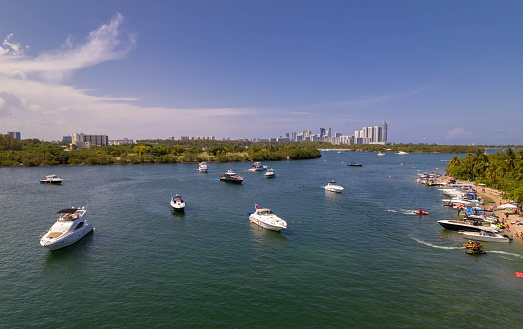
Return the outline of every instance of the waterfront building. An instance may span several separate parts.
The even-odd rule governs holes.
[[[72,144],[78,146],[76,147],[80,149],[83,148],[89,148],[94,145],[97,146],[108,146],[108,136],[106,135],[92,135],[81,133],[75,133],[77,134],[72,134]]]
[[[19,132],[8,132],[7,134],[13,138],[19,141],[21,140],[21,133]]]

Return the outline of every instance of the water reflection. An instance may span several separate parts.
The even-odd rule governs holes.
[[[172,217],[175,219],[181,219],[185,217],[185,211],[179,211],[171,210]]]
[[[83,256],[87,252],[91,249],[93,237],[95,235],[91,232],[77,242],[69,246],[53,251],[49,250],[45,253],[43,261],[44,261],[44,266],[47,266],[55,264],[59,264],[62,266],[67,264],[76,263],[78,258]]]

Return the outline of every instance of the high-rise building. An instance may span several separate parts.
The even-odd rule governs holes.
[[[325,137],[326,133],[326,132],[325,128],[320,128],[320,132],[319,136],[321,137]]]
[[[21,133],[19,132],[8,132],[8,136],[9,135],[13,138],[17,140],[21,140]]]
[[[328,128],[327,137],[332,137],[331,134],[331,127]]]
[[[294,141],[296,141],[297,135],[297,133],[296,132],[292,132],[291,136],[291,140]]]
[[[382,121],[382,136],[381,141],[383,142],[387,142],[387,131],[388,125],[387,121]]]

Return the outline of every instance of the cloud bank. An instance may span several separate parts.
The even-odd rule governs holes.
[[[28,57],[23,51],[30,48],[14,40],[14,34],[9,34],[0,46],[0,133],[11,131],[21,131],[23,138],[38,138],[46,140],[59,140],[64,135],[80,132],[95,134],[108,134],[110,139],[123,137],[138,138],[154,137],[164,138],[191,125],[205,127],[216,126],[215,122],[226,117],[235,117],[255,113],[252,109],[219,108],[215,109],[182,109],[162,107],[145,107],[132,104],[137,99],[133,97],[119,98],[90,96],[87,91],[63,84],[64,80],[75,71],[96,65],[100,63],[121,59],[128,55],[136,43],[132,36],[122,35],[121,28],[123,16],[117,13],[110,22],[89,33],[84,43],[74,45],[69,37],[60,49],[43,52],[35,57]],[[236,124],[232,119],[229,124]]]

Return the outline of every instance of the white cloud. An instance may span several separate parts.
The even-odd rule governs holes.
[[[454,128],[447,133],[446,139],[461,139],[468,138],[472,136],[472,133],[468,131],[464,128]]]

